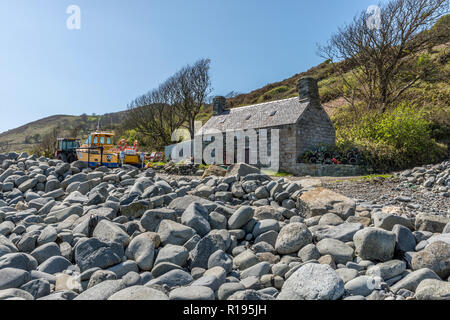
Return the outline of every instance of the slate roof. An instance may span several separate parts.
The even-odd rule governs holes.
[[[300,102],[298,97],[275,101],[231,109],[224,112],[220,115],[214,116],[202,127],[198,133],[199,134],[209,129],[216,129],[221,131],[241,129],[243,130],[264,128],[283,125],[292,124],[297,122],[310,102],[309,101],[302,103]]]

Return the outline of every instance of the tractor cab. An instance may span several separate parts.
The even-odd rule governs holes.
[[[77,160],[77,158],[76,149],[79,148],[80,144],[79,139],[58,138],[56,147],[55,158],[63,161],[69,163],[71,163]]]
[[[85,146],[96,147],[102,147],[106,149],[112,148],[113,146],[113,138],[114,134],[110,133],[98,132],[93,132],[95,133],[91,133],[85,141]]]

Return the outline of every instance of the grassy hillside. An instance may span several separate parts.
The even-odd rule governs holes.
[[[311,76],[318,80],[319,92],[322,103],[327,111],[332,114],[335,108],[346,105],[346,101],[342,98],[336,90],[333,90],[334,86],[342,86],[341,80],[333,71],[332,67],[329,63],[325,62],[324,63],[282,81],[270,84],[246,94],[242,94],[228,100],[226,105],[230,108],[289,98],[298,96],[296,85],[301,77],[307,76]],[[420,81],[417,85],[406,92],[404,100],[415,103],[423,107],[432,108],[439,111],[441,117],[447,112],[445,123],[450,125],[448,117],[448,108],[450,101],[450,86],[449,82],[450,72],[449,53],[450,55],[450,43],[435,46],[431,51],[431,57],[440,68],[442,77],[438,80],[432,79]]]
[[[57,115],[45,118],[39,120],[0,134],[0,152],[17,151],[24,151],[29,150],[40,141],[43,136],[59,126],[63,129],[59,136],[83,138],[97,127],[98,119],[102,119],[100,123],[103,129],[114,129],[119,137],[128,137],[128,133],[122,131],[119,127],[127,111],[122,112],[112,113],[101,116],[83,116]],[[319,90],[321,101],[327,112],[332,116],[338,111],[345,109],[347,103],[337,92],[333,87],[341,85],[339,77],[333,73],[332,66],[326,62],[282,81],[270,84],[246,94],[242,94],[227,100],[227,107],[231,108],[288,98],[298,96],[296,85],[299,79],[304,76],[312,76],[318,80]],[[448,81],[450,77],[450,42],[433,48],[431,55],[435,63],[439,64],[442,76],[440,80],[433,79],[420,81],[418,85],[408,90],[404,100],[411,103],[424,110],[428,110],[428,117],[436,126],[434,134],[436,138],[448,144],[448,133],[446,128],[450,128],[450,85]],[[205,123],[212,115],[212,106],[206,105],[197,119]]]
[[[29,123],[17,128],[1,133],[0,134],[0,152],[5,152],[14,151],[18,152],[30,150],[41,141],[43,137],[57,128],[61,129],[58,136],[63,137],[84,138],[93,130],[97,128],[98,121],[100,118],[100,128],[107,130],[117,127],[123,120],[126,112],[118,112],[106,114],[102,116],[92,116],[84,115],[80,116],[64,115],[56,115],[48,117]]]
[[[347,102],[339,93],[344,89],[342,80],[339,75],[333,73],[332,66],[326,62],[283,81],[271,84],[247,94],[240,95],[228,101],[228,107],[232,108],[240,106],[293,97],[297,96],[296,84],[302,76],[312,76],[318,80],[319,92],[322,104],[335,125],[337,139],[336,152],[345,154],[346,150],[357,148],[361,151],[368,165],[377,172],[387,172],[409,168],[419,165],[438,162],[450,156],[450,41],[436,46],[421,55],[418,59],[424,58],[428,59],[438,72],[419,81],[405,92],[401,99],[389,107],[385,114],[381,114],[376,110],[368,110],[364,101],[358,101],[355,107],[351,108]],[[347,68],[349,75],[352,68]]]
[[[333,71],[333,67],[327,60],[319,65],[304,72],[298,73],[287,79],[270,84],[246,94],[241,94],[227,100],[227,108],[232,108],[299,96],[296,88],[299,78],[306,76],[311,76],[318,80],[319,92],[322,104],[332,119],[336,127],[338,139],[351,140],[353,133],[359,132],[362,136],[370,130],[375,138],[365,144],[369,148],[380,147],[380,135],[397,135],[397,132],[386,132],[380,133],[376,127],[367,127],[367,123],[360,123],[362,119],[369,119],[371,123],[381,120],[380,116],[361,109],[359,113],[351,112],[346,101],[339,93],[343,87],[343,80]],[[402,101],[391,107],[390,113],[384,121],[393,128],[397,125],[398,113],[404,117],[406,113],[420,114],[420,120],[424,120],[424,139],[434,140],[448,147],[450,143],[450,38],[422,54],[439,70],[439,75],[423,79],[405,92]],[[51,132],[56,128],[61,128],[57,136],[84,138],[97,127],[98,118],[101,118],[101,129],[113,130],[117,135],[116,139],[125,138],[132,141],[140,136],[133,130],[127,130],[120,125],[126,116],[126,111],[98,116],[81,116],[57,115],[39,120],[0,134],[0,152],[30,150],[41,141],[42,137]],[[205,123],[212,115],[212,105],[206,105],[196,119]],[[438,24],[445,27],[450,28],[450,15],[446,15]],[[395,156],[388,148],[377,153],[391,153]],[[345,65],[345,69],[350,72],[354,66]],[[407,105],[396,113],[395,108]],[[401,157],[408,157],[409,148]],[[356,141],[359,146],[363,145],[361,141]],[[389,145],[396,150],[400,148]],[[401,125],[406,125],[403,119]],[[365,105],[363,100],[360,105]],[[141,146],[146,150],[146,145]],[[386,125],[385,122],[378,125]],[[354,143],[355,141],[345,141]]]
[[[306,76],[311,76],[317,79],[322,86],[320,86],[319,90],[323,91],[323,85],[322,81],[328,79],[333,76],[332,68],[328,63],[323,63],[318,66],[312,68],[305,72],[299,73],[289,78],[279,82],[272,83],[246,94],[242,94],[228,100],[228,107],[232,108],[247,105],[255,104],[298,96],[297,89],[297,83],[300,78]],[[324,97],[323,92],[320,91],[322,102],[326,102],[330,100],[330,97]]]
[[[311,76],[319,81],[319,92],[321,99],[321,101],[328,113],[331,113],[334,108],[344,105],[345,101],[340,97],[334,93],[326,86],[331,82],[336,81],[332,68],[328,63],[325,62],[304,72],[300,73],[279,82],[272,83],[248,93],[238,95],[232,98],[227,99],[227,108],[233,108],[272,101],[290,98],[298,96],[297,87],[298,80],[302,77],[307,76]],[[212,115],[212,106],[208,105],[202,111],[196,119],[205,123]]]
[[[347,104],[336,89],[337,86],[342,88],[343,83],[339,76],[333,72],[333,67],[327,60],[319,65],[310,69],[307,71],[296,74],[289,78],[279,82],[272,83],[246,94],[241,94],[227,101],[228,108],[231,108],[288,98],[298,96],[296,86],[300,78],[306,76],[311,76],[318,80],[320,98],[322,103],[327,111],[332,114],[339,107]],[[431,108],[434,112],[438,111],[436,119],[441,118],[446,125],[450,125],[448,108],[450,104],[450,86],[449,82],[450,76],[450,32],[448,36],[441,40],[437,45],[427,52],[423,52],[438,68],[440,75],[438,79],[431,77],[420,82],[406,92],[403,100],[425,108]],[[450,14],[441,18],[428,32],[434,32],[439,28],[450,30]],[[354,67],[347,64],[344,68],[349,71]]]

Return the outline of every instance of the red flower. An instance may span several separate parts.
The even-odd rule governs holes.
[[[332,162],[335,164],[340,164],[340,161],[334,158],[332,158]]]

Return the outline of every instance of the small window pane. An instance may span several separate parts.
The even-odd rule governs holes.
[[[98,144],[98,136],[95,136],[93,142],[94,144]]]
[[[110,145],[111,143],[111,137],[107,137],[107,144]]]
[[[105,144],[105,137],[101,137],[100,140],[100,144]]]

